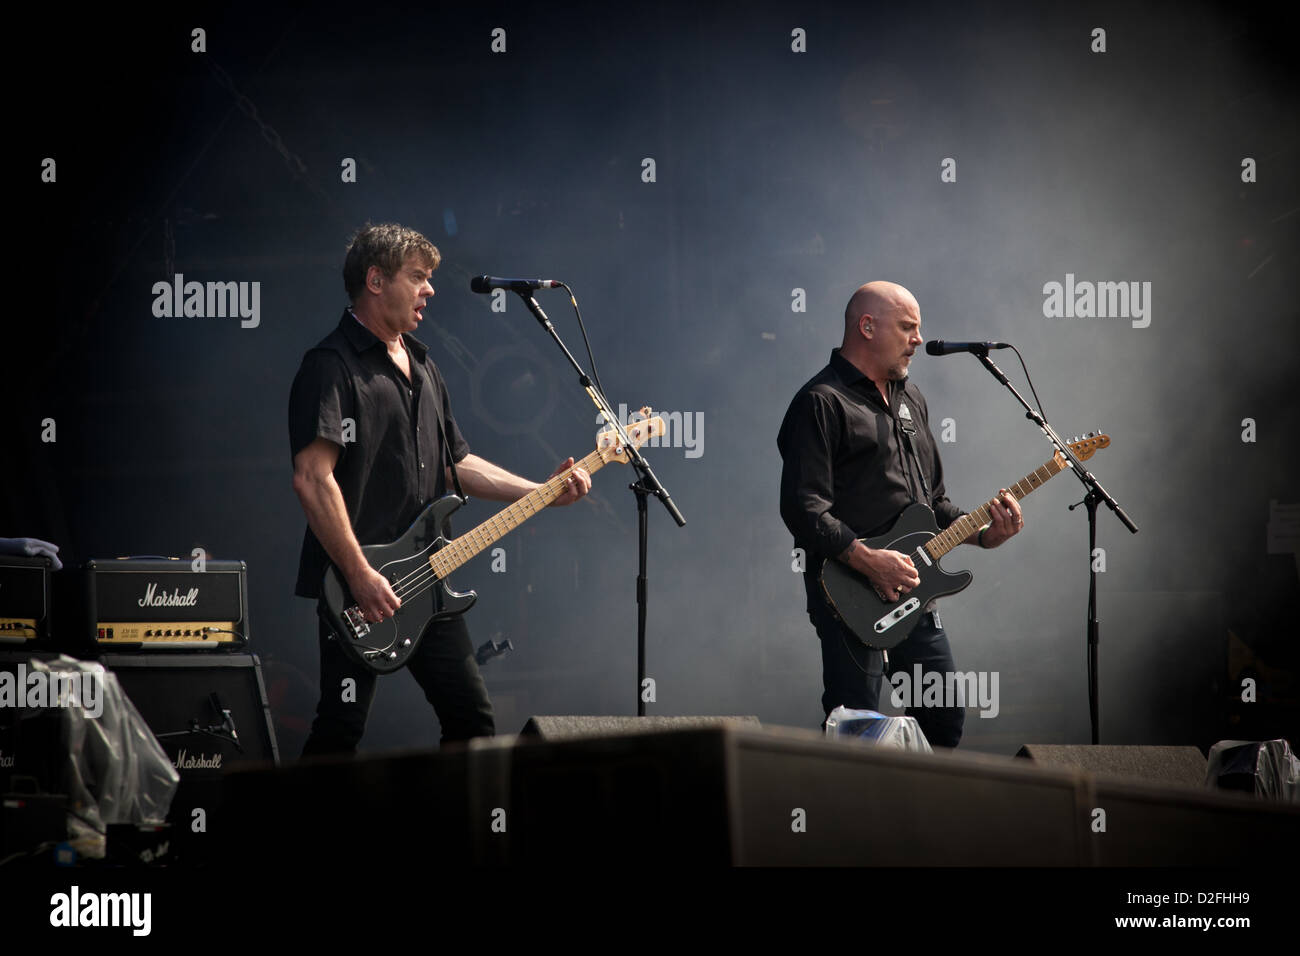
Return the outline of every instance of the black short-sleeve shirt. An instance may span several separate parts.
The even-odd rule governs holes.
[[[454,461],[460,462],[470,450],[453,416],[444,382],[425,345],[406,332],[402,335],[410,358],[410,382],[388,356],[385,344],[345,310],[337,328],[305,355],[290,392],[289,431],[292,457],[320,436],[342,448],[333,474],[340,488],[354,533],[361,545],[384,543],[400,536],[428,502],[445,493],[445,455],[439,433],[439,408]],[[295,593],[305,597],[318,597],[328,556],[309,526],[305,532]]]

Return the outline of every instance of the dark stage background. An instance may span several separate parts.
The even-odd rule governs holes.
[[[694,427],[648,456],[689,521],[680,531],[651,503],[649,673],[657,682],[651,714],[754,713],[767,723],[818,725],[821,661],[778,508],[777,428],[790,398],[840,341],[843,303],[862,281],[894,279],[917,294],[927,338],[1010,340],[1024,352],[1049,418],[1066,437],[1101,427],[1114,441],[1090,463],[1142,529],[1136,537],[1102,511],[1103,742],[1209,743],[1224,736],[1296,734],[1297,435],[1297,90],[1284,5],[1120,4],[704,5],[274,5],[237,3],[145,14],[116,9],[71,21],[54,7],[28,9],[10,35],[45,65],[21,83],[11,128],[20,221],[9,246],[18,301],[6,320],[2,536],[36,536],[60,543],[65,562],[138,553],[242,559],[249,564],[252,648],[263,657],[284,753],[297,754],[317,696],[314,610],[291,593],[304,520],[290,486],[286,395],[302,353],[331,329],[345,304],[340,267],[350,233],[366,221],[396,220],[425,232],[444,254],[420,334],[446,376],[458,418],[474,452],[534,479],[594,447],[594,409],[516,297],[499,314],[467,288],[476,273],[562,277],[577,291],[611,400],[677,413]],[[634,713],[636,516],[625,467],[607,467],[582,505],[544,514],[505,539],[505,573],[480,554],[453,582],[481,594],[469,622],[476,642],[508,635],[518,650],[485,671],[504,732],[536,713]],[[1064,475],[1026,501],[1027,531],[999,551],[959,550],[946,564],[974,569],[975,585],[942,607],[960,669],[999,673],[999,716],[968,715],[966,747],[1010,754],[1024,741],[1086,742],[1087,532],[1077,482]],[[950,497],[969,510],[1049,458],[1050,447],[973,357],[921,358],[912,364],[942,443]],[[153,283],[185,280],[261,283],[257,327],[233,318],[155,317]],[[385,679],[362,749],[436,744],[437,723],[412,679]],[[1046,316],[1045,284],[1081,281],[1151,283],[1145,318]],[[575,352],[581,341],[564,297],[542,300]],[[1260,681],[1258,704],[1239,703],[1242,676]],[[498,509],[475,501],[461,531]],[[1011,352],[998,362],[1027,393]]]

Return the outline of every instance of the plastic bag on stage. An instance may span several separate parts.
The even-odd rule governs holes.
[[[881,746],[904,750],[929,753],[933,751],[914,717],[890,717],[871,710],[856,710],[839,706],[834,709],[826,719],[825,732],[828,737],[849,738],[858,738]]]
[[[1217,742],[1211,749],[1208,758],[1206,785],[1215,788],[1244,791],[1265,798],[1289,802],[1300,802],[1300,763],[1287,740],[1277,739],[1263,742],[1230,740]]]
[[[62,656],[50,662],[29,661],[29,669],[49,673],[50,706],[59,706],[62,717],[63,760],[62,783],[69,800],[68,828],[70,841],[82,856],[104,857],[106,825],[120,823],[158,823],[164,821],[179,782],[178,773],[138,711],[120,687],[116,675],[97,664]]]

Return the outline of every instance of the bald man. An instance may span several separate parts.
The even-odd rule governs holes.
[[[908,377],[911,360],[922,343],[920,308],[913,294],[898,284],[878,281],[862,285],[847,303],[842,347],[832,351],[829,364],[800,388],[790,405],[777,438],[783,461],[780,512],[798,547],[805,549],[807,609],[822,645],[825,714],[841,705],[856,709],[877,710],[885,661],[881,651],[867,647],[834,616],[818,585],[822,560],[840,560],[867,577],[881,593],[903,596],[921,583],[911,558],[902,552],[868,548],[859,538],[883,535],[908,505],[921,501],[933,510],[941,530],[965,513],[945,496],[942,468],[924,397]],[[915,665],[941,676],[956,670],[947,638],[932,601],[909,637],[889,651],[888,670],[913,675]],[[932,746],[955,747],[960,742],[965,711],[958,707],[909,707],[906,715],[915,717]],[[1007,489],[1001,489],[989,523],[962,543],[996,548],[1024,527],[1019,505]]]

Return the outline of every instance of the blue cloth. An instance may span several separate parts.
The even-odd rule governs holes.
[[[53,571],[61,570],[63,566],[57,555],[60,548],[56,545],[37,538],[0,538],[0,554],[4,554],[24,556],[45,556],[51,558]]]

